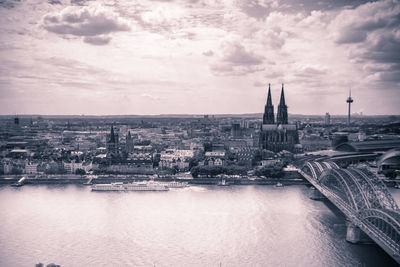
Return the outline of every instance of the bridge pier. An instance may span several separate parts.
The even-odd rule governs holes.
[[[310,187],[309,192],[309,198],[313,200],[322,200],[326,198],[319,190],[314,187]]]
[[[346,241],[355,244],[370,244],[374,243],[371,238],[370,238],[357,226],[350,221],[348,220],[346,220],[347,231],[346,232]]]

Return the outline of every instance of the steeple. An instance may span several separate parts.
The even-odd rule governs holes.
[[[126,147],[125,145],[126,152],[128,152],[129,153],[133,151],[133,141],[129,130],[128,133],[126,137],[126,143],[125,141]]]
[[[113,126],[111,126],[110,138],[110,142],[113,143],[115,143],[115,136]]]
[[[277,124],[288,124],[288,118],[287,107],[285,103],[284,90],[284,85],[282,82],[282,87],[280,101],[278,108],[277,119]]]
[[[266,103],[263,119],[263,124],[274,124],[274,106],[272,105],[272,101],[270,84],[269,84],[267,101],[267,105]]]
[[[271,93],[270,82],[269,84],[268,93],[267,102],[267,106],[272,106],[272,100]]]
[[[278,105],[282,106],[286,106],[285,102],[284,91],[284,85],[282,82],[282,89],[281,93],[280,104]]]

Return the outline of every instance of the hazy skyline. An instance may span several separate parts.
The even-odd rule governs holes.
[[[144,114],[216,114],[263,113],[269,83],[271,83],[273,103],[276,111],[279,101],[281,82],[285,82],[285,97],[291,114],[346,114],[347,108],[346,99],[351,88],[353,97],[352,112],[362,112],[367,115],[378,114],[400,114],[400,1],[389,0],[373,2],[359,1],[234,0],[230,1],[205,0],[123,1],[114,0],[96,1],[16,1],[6,0],[0,2],[0,114]]]

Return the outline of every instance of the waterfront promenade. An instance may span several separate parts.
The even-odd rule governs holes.
[[[217,184],[222,179],[226,179],[230,185],[274,185],[278,182],[288,185],[299,184],[310,184],[296,171],[293,170],[284,172],[284,175],[280,178],[262,178],[251,176],[229,176],[203,177],[193,178],[190,173],[177,175],[171,175],[160,177],[141,175],[100,175],[96,176],[90,175],[76,175],[72,174],[58,175],[6,175],[0,176],[0,184],[10,184],[15,183],[22,177],[27,177],[25,184],[27,185],[44,184],[84,184],[88,182],[95,183],[127,182],[125,183],[141,180],[169,181],[174,180],[187,182],[191,184]]]

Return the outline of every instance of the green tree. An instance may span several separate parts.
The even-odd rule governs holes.
[[[283,168],[271,167],[266,167],[268,166],[255,170],[254,174],[259,177],[263,176],[267,178],[279,178],[283,177],[284,173],[282,169]]]
[[[13,168],[12,166],[11,173],[11,174],[16,175],[22,174],[22,170],[14,166]]]
[[[172,174],[177,174],[179,171],[179,167],[176,165],[175,164],[172,168]]]

